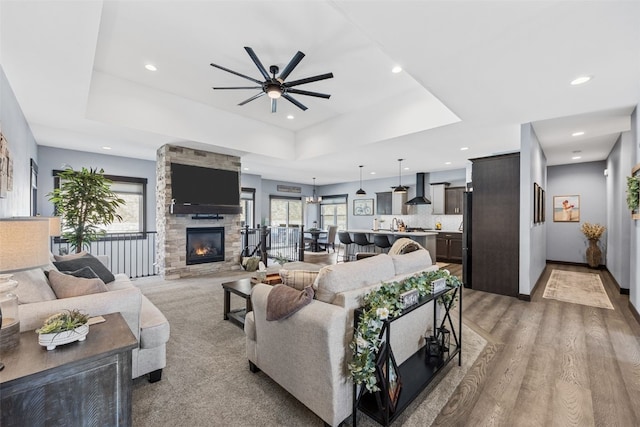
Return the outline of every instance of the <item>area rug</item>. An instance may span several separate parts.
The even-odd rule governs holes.
[[[607,295],[601,280],[598,274],[566,271],[553,269],[547,282],[543,297],[549,299],[595,307],[615,310]]]
[[[220,283],[239,278],[248,273],[231,273],[225,276],[195,278],[167,281],[156,278],[140,279],[133,281],[164,314],[171,324],[171,337],[167,345],[167,364],[160,382],[151,384],[144,378],[134,379],[133,394],[133,425],[137,427],[155,427],[169,425],[212,426],[323,426],[323,421],[263,373],[251,374],[245,354],[245,338],[242,329],[223,319],[223,292]],[[486,345],[485,340],[463,324],[463,367],[452,362],[398,419],[397,425],[429,426],[433,421]],[[360,413],[357,425],[372,427],[378,425]],[[245,301],[232,295],[232,308],[240,308]]]

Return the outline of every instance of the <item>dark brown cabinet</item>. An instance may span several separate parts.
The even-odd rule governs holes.
[[[462,233],[455,233],[439,232],[436,238],[436,261],[441,262],[449,262],[462,263]]]
[[[519,228],[520,206],[520,153],[504,155],[472,159],[473,202],[471,216],[471,241],[472,245],[471,276],[473,289],[511,296],[519,296]]]
[[[463,196],[465,189],[464,187],[452,187],[445,189],[445,214],[450,215],[448,214],[462,215],[463,211]]]
[[[377,207],[376,205],[378,215],[392,215],[392,192],[379,192],[381,193],[376,193],[377,197]]]

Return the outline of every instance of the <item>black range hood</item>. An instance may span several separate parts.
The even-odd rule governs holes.
[[[425,173],[416,173],[416,197],[404,203],[407,205],[416,205],[431,204],[431,201],[425,197]]]

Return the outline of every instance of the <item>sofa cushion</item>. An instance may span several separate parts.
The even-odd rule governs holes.
[[[134,286],[131,280],[127,275],[122,273],[114,274],[115,280],[106,284],[108,290],[111,291],[123,289],[133,288]]]
[[[54,261],[55,262],[67,261],[70,260],[79,258],[84,256],[88,254],[86,251],[81,251],[81,252],[64,255],[53,255]]]
[[[98,276],[89,266],[73,271],[61,271],[61,273],[67,274],[75,277],[91,279],[94,278],[98,278]],[[45,274],[48,278],[49,272],[49,271],[45,271]]]
[[[420,271],[434,264],[433,263],[428,250],[420,249],[409,253],[395,255],[391,255],[394,265],[396,275],[406,274]]]
[[[50,270],[48,276],[50,285],[58,299],[67,298],[103,292],[107,292],[107,288],[102,280],[98,278],[94,278],[90,279],[71,276],[71,275],[62,273],[55,270]]]
[[[394,277],[395,273],[395,268],[392,258],[386,254],[381,254],[374,257],[367,258],[353,262],[349,262],[326,266],[321,269],[314,284],[314,288],[316,291],[316,299],[328,303],[333,304],[337,293],[356,289],[373,285],[382,281],[386,281]]]
[[[28,270],[19,272],[13,274],[13,279],[17,281],[18,285],[14,292],[18,299],[18,304],[26,304],[54,300],[56,299],[56,295],[51,288],[42,268],[35,268]]]
[[[310,286],[300,291],[283,284],[279,284],[274,286],[268,296],[266,310],[266,321],[272,321],[285,319],[292,315],[308,304],[313,300],[314,291]]]
[[[168,321],[161,311],[143,295],[141,299],[140,324],[140,348],[154,348],[164,344],[169,340],[170,328]]]
[[[54,265],[61,271],[73,271],[88,266],[93,270],[104,283],[112,282],[115,278],[113,274],[106,268],[102,262],[90,254],[87,254],[81,257],[64,261],[54,262]]]
[[[288,286],[298,290],[302,290],[307,287],[311,286],[314,282],[319,273],[318,271],[296,270],[289,270],[281,269],[279,272],[282,283]]]

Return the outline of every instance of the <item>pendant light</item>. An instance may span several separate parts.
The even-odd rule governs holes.
[[[315,182],[316,178],[314,176],[313,181],[313,193],[312,197],[306,197],[306,203],[311,204],[317,204],[321,202],[323,197],[317,196],[316,191],[316,186]]]
[[[403,193],[407,193],[408,188],[404,186],[402,186],[401,181],[401,164],[404,159],[398,159],[399,165],[399,184],[398,186],[394,188],[393,193],[399,193],[397,194]]]
[[[362,171],[363,165],[361,165],[359,166],[360,170],[360,189],[356,191],[355,195],[362,196],[366,195],[366,191],[362,189]]]

